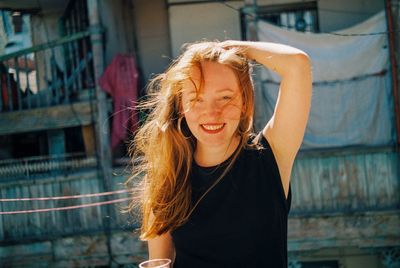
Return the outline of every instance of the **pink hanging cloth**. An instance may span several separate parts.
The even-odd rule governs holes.
[[[99,80],[99,84],[101,88],[112,96],[114,105],[111,140],[112,149],[114,149],[127,138],[128,131],[133,134],[138,126],[138,116],[135,109],[138,95],[137,85],[138,79],[138,73],[134,56],[128,55],[117,54],[113,59],[110,65],[109,64]]]

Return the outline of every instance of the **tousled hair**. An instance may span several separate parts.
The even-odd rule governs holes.
[[[132,190],[132,199],[126,210],[134,213],[139,207],[141,223],[141,239],[147,240],[159,235],[172,231],[187,221],[190,215],[200,201],[208,192],[223,177],[233,164],[242,148],[246,146],[252,131],[254,98],[251,66],[242,48],[236,47],[225,47],[219,42],[201,42],[186,45],[181,56],[174,60],[167,70],[150,81],[147,88],[150,98],[140,106],[150,110],[146,121],[136,134],[128,150],[133,163],[133,172],[126,185]],[[184,81],[191,80],[191,70],[196,67],[201,69],[202,62],[213,62],[225,65],[233,70],[237,77],[244,107],[236,133],[240,138],[239,146],[221,176],[196,203],[192,205],[190,177],[193,155],[196,145],[196,139],[191,133],[185,120],[182,105],[182,94]]]

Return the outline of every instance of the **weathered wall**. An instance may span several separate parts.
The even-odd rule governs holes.
[[[121,214],[121,209],[128,203],[118,203],[110,206],[112,214],[105,214],[104,206],[98,206],[60,211],[14,215],[0,215],[0,267],[81,267],[106,266],[110,263],[107,245],[109,240],[113,257],[113,267],[120,267],[115,264],[131,264],[140,262],[147,258],[147,244],[139,240],[137,231],[133,231],[133,220],[125,214]],[[0,189],[0,196],[5,198],[20,197],[37,197],[60,196],[89,193],[97,193],[102,191],[101,182],[98,178],[96,170],[82,172],[68,172],[62,175],[33,180],[1,182]],[[47,208],[59,207],[104,201],[105,197],[93,197],[76,199],[49,201],[13,202],[8,204],[0,203],[0,211]],[[121,189],[121,185],[128,176],[127,171],[122,168],[114,170],[111,185],[113,189]],[[109,220],[111,225],[111,234],[108,240],[103,227],[104,219]],[[117,199],[125,196],[111,195],[110,199]]]
[[[291,178],[291,185],[293,193],[292,198],[292,212],[298,215],[310,213],[310,214],[323,213],[345,213],[359,211],[368,211],[389,210],[398,208],[400,204],[400,198],[398,191],[400,186],[398,164],[398,157],[395,152],[365,152],[354,153],[343,151],[341,156],[339,152],[329,152],[324,155],[316,153],[313,155],[310,153],[301,153],[296,160],[293,169]]]
[[[133,13],[133,4],[131,0],[116,1],[108,0],[103,1],[99,1],[99,8],[101,20],[101,23],[105,29],[104,43],[105,55],[105,65],[109,64],[114,56],[119,53],[124,54],[135,54],[135,37],[136,31],[134,25],[135,25]]]
[[[33,268],[38,267],[99,267],[97,266],[107,267],[110,261],[108,256],[107,243],[107,237],[104,234],[73,236],[51,240],[0,247],[0,267],[29,267]],[[121,267],[117,265],[132,264],[136,264],[147,259],[147,247],[145,243],[139,241],[137,235],[127,232],[113,232],[110,241],[113,258],[111,267]]]
[[[118,229],[129,229],[133,228],[133,219],[126,214],[121,214],[121,208],[127,205],[127,202],[120,202],[108,205],[109,210],[106,209],[107,206],[94,206],[76,209],[70,209],[59,211],[53,211],[38,213],[27,213],[12,215],[0,215],[0,244],[19,243],[31,240],[39,240],[55,238],[79,234],[103,232],[105,224],[104,220],[109,220],[111,227]],[[9,198],[25,197],[29,198],[38,197],[67,196],[83,194],[90,194],[104,192],[101,180],[95,168],[81,169],[75,168],[74,171],[69,170],[54,172],[53,176],[49,175],[41,178],[10,181],[3,179],[0,183],[0,197]],[[0,202],[0,211],[13,211],[30,210],[71,206],[77,206],[81,205],[107,201],[107,197],[101,196],[86,198],[72,198],[64,200],[56,200],[21,202]],[[110,184],[112,190],[121,190],[122,184],[126,178],[126,173],[125,176],[112,176]],[[109,196],[109,200],[113,200],[127,197],[127,194],[115,194]],[[121,174],[121,171],[114,172]]]
[[[318,250],[326,248],[340,248],[344,247],[367,248],[379,248],[399,246],[400,238],[400,216],[397,210],[392,211],[372,212],[345,214],[339,214],[341,213],[322,215],[315,215],[311,217],[306,217],[294,216],[290,217],[288,228],[288,251],[299,251]]]
[[[223,40],[227,38],[236,39],[240,39],[240,22],[239,13],[233,9],[221,3],[199,3],[194,4],[172,5],[169,9],[169,23],[171,35],[172,56],[178,56],[180,47],[185,43],[203,39],[211,40],[216,39]],[[352,1],[340,0],[322,0],[317,3],[318,8],[320,31],[333,31],[349,27],[364,20],[383,9],[383,1],[367,0],[356,0]],[[297,2],[301,3],[303,1],[283,0],[257,0],[258,6],[290,3]],[[244,1],[226,1],[229,5],[235,8],[239,8],[244,5]],[[181,2],[177,0],[168,0],[170,4]]]
[[[100,1],[101,9],[100,7],[101,23],[106,28],[105,37],[105,65],[109,64],[114,56],[118,53],[127,54],[135,54],[139,69],[141,76],[140,79],[145,84],[152,75],[162,72],[169,63],[170,47],[167,10],[164,0],[154,0],[150,1],[142,0],[128,0],[118,1],[106,0]]]
[[[197,41],[205,39],[210,41],[214,40],[237,39],[241,39],[240,22],[240,18],[239,13],[235,10],[226,6],[221,3],[206,3],[202,4],[170,5],[169,10],[169,23],[171,38],[172,55],[175,57],[179,55],[180,49],[183,44]],[[243,6],[243,2],[238,1],[230,2],[228,0],[228,4],[238,9]]]
[[[138,50],[143,77],[144,82],[154,75],[163,72],[170,62],[170,42],[168,24],[168,16],[166,4],[164,0],[154,0],[150,1],[142,0],[134,0],[134,5],[133,14],[135,18],[135,31],[138,42]]]
[[[330,249],[324,249],[322,250],[305,252],[301,253],[289,252],[289,260],[296,260],[298,261],[315,263],[317,261],[337,261],[340,268],[384,268],[382,257],[383,249],[377,251],[367,248],[358,248],[345,246],[340,248]]]

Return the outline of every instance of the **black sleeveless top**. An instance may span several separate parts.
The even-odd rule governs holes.
[[[287,267],[287,222],[291,199],[290,189],[286,200],[277,165],[268,141],[260,134],[259,144],[263,148],[247,148],[242,150],[230,171],[222,179],[200,202],[186,223],[171,232],[176,252],[174,268],[187,268],[260,267]],[[191,181],[192,185],[192,202],[194,203],[222,173],[229,159],[216,167],[201,167],[194,163],[192,167]]]

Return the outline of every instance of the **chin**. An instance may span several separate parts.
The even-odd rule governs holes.
[[[208,146],[215,146],[213,147],[220,146],[224,146],[222,145],[228,146],[231,141],[232,143],[233,137],[226,137],[220,136],[218,137],[200,137],[196,140],[199,142],[203,145]]]

